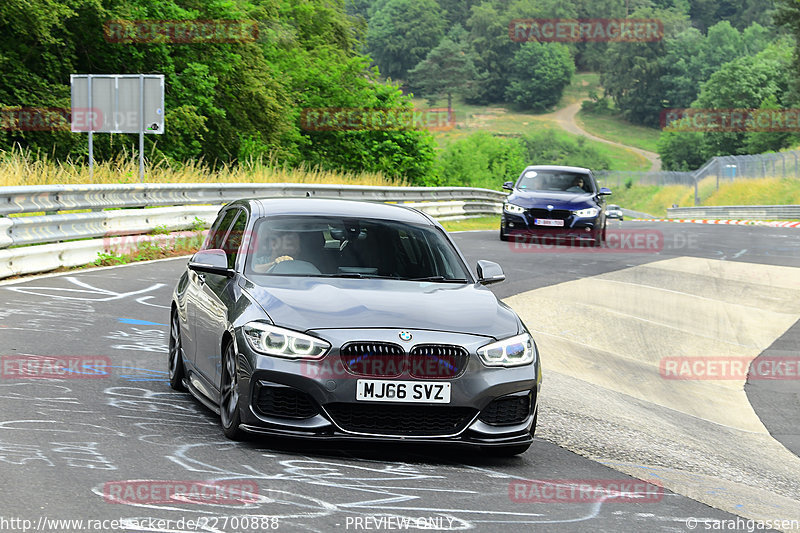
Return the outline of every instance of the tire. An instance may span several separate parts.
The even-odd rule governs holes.
[[[226,437],[232,440],[241,440],[245,437],[245,433],[240,429],[241,420],[240,413],[240,403],[238,373],[236,366],[236,354],[233,342],[229,341],[225,346],[223,353],[222,367],[220,389],[220,418],[223,431]]]
[[[186,391],[183,381],[185,375],[181,351],[182,347],[182,343],[180,331],[180,324],[177,309],[174,309],[171,314],[168,359],[169,383],[172,389],[178,391]]]
[[[500,240],[503,241],[507,241],[509,240],[509,236],[504,234],[502,228],[500,230]]]

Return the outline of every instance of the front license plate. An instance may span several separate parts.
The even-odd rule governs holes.
[[[415,403],[449,403],[451,394],[451,383],[447,382],[394,381],[380,380],[369,380],[359,379],[357,382],[356,401],[381,401]]]
[[[556,219],[535,219],[534,221],[535,225],[545,226],[564,227],[564,220]]]

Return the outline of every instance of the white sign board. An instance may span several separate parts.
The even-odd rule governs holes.
[[[164,134],[164,76],[149,74],[119,75],[91,74],[93,75],[71,75],[71,131],[76,132],[117,133],[131,133]]]

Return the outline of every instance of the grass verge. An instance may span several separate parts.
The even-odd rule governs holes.
[[[582,110],[576,116],[576,120],[583,129],[592,134],[605,139],[652,152],[658,153],[658,142],[660,135],[660,130],[632,124],[626,121],[617,115],[607,115],[590,113]]]
[[[397,186],[408,185],[403,181],[391,180],[379,173],[355,173],[324,171],[317,169],[296,169],[275,165],[270,161],[261,159],[242,163],[237,166],[225,166],[216,170],[210,170],[201,160],[173,166],[164,161],[146,167],[145,182],[150,183],[283,183],[344,184],[386,186]],[[121,157],[113,161],[96,162],[92,176],[87,165],[70,161],[58,162],[28,153],[18,151],[0,152],[0,186],[19,186],[69,184],[116,184],[139,183],[138,163],[131,158]]]
[[[701,181],[697,187],[702,206],[748,205],[800,205],[800,180],[793,178],[774,178],[746,179],[728,183],[721,183],[717,190],[716,178],[712,176]],[[629,188],[622,187],[614,189],[614,193],[608,201],[631,210],[644,212],[656,216],[666,216],[667,208],[675,204],[682,207],[694,206],[694,187],[677,185],[665,186],[640,186],[634,185]]]
[[[441,224],[448,232],[457,231],[488,230],[499,230],[500,220],[500,215],[495,215],[458,220],[442,221]]]

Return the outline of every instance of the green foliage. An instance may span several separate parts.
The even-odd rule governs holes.
[[[208,229],[209,225],[199,217],[195,216],[189,231],[200,232],[204,230]]]
[[[698,168],[704,164],[707,159],[704,154],[703,147],[703,133],[699,132],[683,132],[663,131],[659,139],[658,150],[662,163],[663,170],[684,171],[693,170]]]
[[[757,109],[765,102],[780,101],[788,87],[788,67],[790,60],[790,50],[786,45],[776,44],[756,56],[745,56],[726,63],[703,84],[698,98],[691,106],[703,109]],[[703,135],[703,152],[706,157],[741,153],[745,152],[745,133],[708,131]]]
[[[437,45],[445,33],[445,21],[441,9],[435,0],[385,0],[376,6],[369,21],[367,33],[367,41],[368,49],[383,75],[395,79],[404,79],[407,72],[425,58],[429,51]]]
[[[0,106],[70,108],[69,74],[79,72],[106,73],[164,73],[166,84],[166,127],[164,135],[145,136],[145,152],[152,161],[166,160],[171,164],[200,159],[215,167],[264,158],[292,166],[335,168],[327,156],[346,163],[346,170],[387,170],[393,177],[410,170],[413,180],[431,169],[434,157],[426,155],[432,141],[420,132],[389,131],[378,135],[361,131],[358,143],[331,144],[300,128],[299,117],[303,107],[348,107],[409,108],[410,99],[401,95],[396,86],[383,84],[369,67],[370,59],[359,53],[364,26],[347,15],[342,1],[314,0],[230,0],[206,2],[118,0],[10,0],[0,3],[0,68]],[[250,20],[258,22],[259,34],[255,41],[194,43],[190,44],[113,42],[104,36],[105,21],[122,20]],[[59,160],[82,160],[87,152],[87,136],[65,132],[0,131],[0,150],[7,150],[16,144]],[[136,142],[135,136],[102,134],[94,136],[94,151],[97,161],[112,160],[126,154]],[[437,44],[442,32],[427,33],[431,43],[424,53]],[[409,13],[415,16],[429,13],[415,8]],[[429,12],[436,3],[428,1]],[[419,2],[405,2],[411,8]],[[423,35],[430,27],[419,28]]]
[[[486,132],[476,132],[468,136],[454,140],[442,148],[437,165],[437,180],[429,185],[469,186],[499,189],[503,182],[516,179],[521,171],[529,164],[555,164],[581,166],[596,169],[609,169],[609,162],[581,139],[573,140],[567,135],[550,130],[545,130],[534,134],[522,137],[508,137],[494,136]]]
[[[486,132],[477,132],[468,136],[451,142],[442,149],[438,163],[440,180],[436,185],[482,187],[498,190],[504,181],[515,179],[526,165],[525,146],[523,142],[515,138],[496,137]]]
[[[519,48],[519,44],[512,42],[508,35],[508,25],[512,17],[507,15],[501,16],[500,11],[489,2],[484,2],[472,8],[470,16],[465,26],[468,32],[468,41],[478,57],[475,65],[480,74],[473,92],[467,99],[468,103],[483,105],[502,101],[504,96],[507,83],[511,60],[515,51]]]
[[[130,256],[124,255],[120,255],[113,252],[108,253],[104,252],[98,252],[98,256],[96,260],[92,263],[95,266],[113,266],[125,264],[132,262]]]
[[[564,90],[570,83],[575,69],[574,64],[567,47],[560,43],[549,43],[527,42],[515,54],[512,61],[512,67],[506,92],[506,99],[522,107],[537,111],[542,111],[556,104],[560,99]]]
[[[666,70],[662,59],[667,53],[665,40],[654,42],[615,42],[609,44],[606,55],[606,61],[601,78],[601,83],[625,119],[632,123],[654,127],[658,125],[665,87],[663,78]],[[688,17],[679,10],[670,10],[643,8],[631,14],[635,18],[657,18],[662,20],[667,41],[688,27]]]
[[[587,145],[584,138],[579,138],[575,140],[563,133],[549,129],[525,136],[523,140],[526,150],[527,164],[549,164],[575,166],[590,168],[596,170],[610,169],[610,162],[591,145]]]
[[[612,103],[606,95],[600,96],[593,90],[589,90],[588,94],[589,100],[583,100],[581,103],[581,110],[589,113],[603,115],[613,115],[615,112],[612,107]]]
[[[755,154],[773,151],[778,151],[788,147],[795,141],[794,135],[790,132],[786,131],[750,131],[745,134],[743,149],[744,153]],[[778,110],[784,107],[779,104],[776,94],[772,94],[765,99],[758,108],[765,110]],[[779,117],[783,113],[778,113]]]
[[[448,100],[448,109],[452,108],[452,94],[464,95],[469,93],[472,83],[479,77],[473,61],[474,53],[464,42],[458,42],[446,36],[436,47],[427,54],[426,58],[407,73],[412,87],[423,96],[433,99],[442,95],[446,95]],[[451,35],[461,35],[464,30],[459,26],[451,31]]]
[[[152,230],[150,234],[155,235],[165,234],[169,234],[171,232],[170,231],[166,225],[158,225]]]

